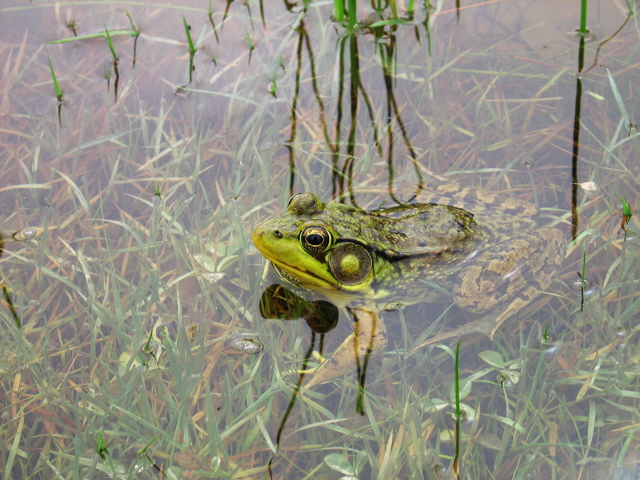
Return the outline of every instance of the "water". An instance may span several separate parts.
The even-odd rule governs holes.
[[[637,210],[638,37],[627,3],[609,0],[589,4],[588,34],[581,61],[578,2],[521,1],[467,4],[457,11],[455,1],[416,6],[412,17],[399,5],[398,16],[408,22],[374,26],[394,15],[389,7],[379,15],[368,4],[359,6],[357,35],[335,20],[331,3],[291,4],[281,2],[212,2],[212,25],[205,2],[104,3],[6,2],[0,7],[0,49],[4,60],[0,93],[2,275],[3,294],[0,381],[1,436],[0,467],[5,478],[151,478],[208,473],[214,478],[341,478],[436,478],[451,472],[454,453],[453,352],[448,344],[425,348],[428,337],[468,320],[450,300],[383,313],[390,344],[367,365],[364,397],[354,370],[337,380],[305,391],[301,368],[318,365],[318,352],[329,356],[353,329],[346,312],[332,331],[319,334],[300,321],[262,320],[258,302],[265,287],[263,260],[249,242],[253,225],[283,208],[292,192],[314,191],[323,201],[339,196],[359,205],[394,205],[398,184],[417,185],[425,168],[467,185],[478,185],[535,203],[542,209],[540,224],[558,226],[566,235],[568,257],[552,286],[524,311],[504,324],[493,340],[474,335],[462,339],[460,366],[463,410],[475,419],[462,424],[460,476],[466,478],[633,478],[638,446],[633,434],[638,386],[637,295],[637,216],[628,221],[626,241],[619,207],[621,194]],[[253,355],[226,348],[225,341],[234,330],[259,339],[264,349]],[[593,284],[583,301],[572,285],[578,271]],[[487,364],[487,351],[498,352],[505,365]],[[195,47],[192,72],[184,16]],[[64,98],[56,99],[49,58]],[[117,61],[107,45],[104,29],[110,30]],[[144,345],[153,345],[154,359],[139,354]],[[101,434],[109,454],[96,453]],[[14,242],[13,232],[37,232]],[[362,399],[365,416],[355,410]]]

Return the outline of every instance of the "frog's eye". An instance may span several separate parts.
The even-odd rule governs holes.
[[[302,231],[300,235],[300,242],[305,250],[310,253],[320,253],[326,250],[331,242],[331,235],[325,228],[318,226],[309,226]]]
[[[287,204],[287,208],[289,208],[294,200],[301,194],[294,194],[294,195],[290,197]]]
[[[312,215],[321,212],[324,208],[324,204],[319,200],[315,194],[307,192],[308,193],[301,193],[293,195],[289,200],[287,208],[288,212],[297,215]]]

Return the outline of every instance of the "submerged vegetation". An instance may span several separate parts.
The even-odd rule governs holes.
[[[7,26],[0,35],[0,48],[6,61],[2,77],[2,154],[0,277],[3,291],[0,312],[0,476],[7,479],[150,478],[443,478],[622,478],[637,471],[640,358],[638,234],[639,139],[634,113],[639,111],[636,16],[625,1],[590,4],[592,42],[582,33],[586,66],[599,54],[598,67],[581,69],[579,103],[576,88],[578,39],[566,34],[581,23],[577,4],[550,20],[548,12],[520,11],[518,2],[479,3],[456,8],[456,2],[397,2],[387,8],[349,3],[210,2],[208,6],[136,6],[124,15],[118,4],[12,3],[0,7]],[[326,385],[307,388],[300,367],[317,365],[317,352],[330,353],[352,329],[345,311],[331,333],[295,320],[263,320],[258,302],[266,286],[264,263],[249,240],[253,225],[284,206],[291,192],[310,191],[367,206],[363,187],[388,192],[388,204],[394,204],[399,182],[419,186],[425,170],[534,202],[542,211],[540,222],[564,229],[568,256],[552,288],[499,330],[494,339],[467,337],[455,348],[448,344],[423,345],[431,336],[466,320],[459,309],[447,301],[386,312],[390,337],[388,349],[370,362],[363,394],[354,371]],[[112,96],[105,85],[104,71],[113,68],[120,80]],[[184,86],[187,57],[191,81]]]

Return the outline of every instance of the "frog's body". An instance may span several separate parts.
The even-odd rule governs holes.
[[[354,338],[343,345],[345,352],[334,355],[335,371],[312,383],[325,381],[340,373],[350,361],[339,356],[353,356],[353,340],[361,353],[379,349],[385,344],[383,323],[377,318],[376,311],[391,304],[412,304],[429,300],[435,293],[428,283],[453,291],[454,300],[465,310],[481,315],[475,322],[454,332],[455,335],[475,331],[482,332],[491,336],[502,322],[526,305],[550,283],[563,259],[563,235],[558,229],[538,228],[535,219],[537,208],[531,204],[476,188],[438,181],[418,194],[410,205],[367,211],[337,203],[322,204],[312,192],[291,197],[286,213],[270,217],[253,231],[253,241],[264,256],[271,261],[284,278],[307,289],[319,292],[338,305],[349,307],[359,320]]]

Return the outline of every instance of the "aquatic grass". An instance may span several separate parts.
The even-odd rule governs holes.
[[[192,78],[194,67],[194,59],[196,51],[197,51],[191,36],[191,26],[187,22],[185,17],[183,15],[183,24],[187,41],[189,56],[189,65],[188,69],[189,73],[189,79],[187,83],[179,87],[180,91],[185,88],[192,83]]]
[[[106,65],[103,66],[104,72],[104,77],[107,81],[107,92],[111,91],[110,90],[111,80],[111,72],[107,67]]]
[[[135,23],[128,10],[126,10],[125,13],[130,23],[132,29],[135,33],[134,38],[134,42],[132,60],[132,64],[134,68],[137,60],[137,43],[140,36],[140,31]]]
[[[63,103],[64,99],[63,100],[63,95],[58,82],[50,57],[48,55],[48,61],[50,69],[51,77],[53,82],[55,94],[57,99],[59,103]]]
[[[580,275],[581,300],[580,309],[582,311],[584,310],[585,292],[585,288],[587,280],[586,281],[587,257],[586,249],[584,249],[583,252],[582,269]]]
[[[622,213],[621,229],[627,233],[627,229],[626,227],[630,220],[633,215],[633,213],[630,205],[626,199],[624,195],[621,195]]]
[[[581,0],[580,20],[580,24],[578,32],[583,36],[587,34],[589,31],[587,27],[588,0]]]
[[[344,0],[334,0],[333,3],[333,14],[334,18],[338,21],[344,21],[346,17],[345,18]]]
[[[77,29],[78,25],[76,21],[77,20],[72,19],[66,24],[66,28],[70,29],[74,35],[75,36],[77,36]]]
[[[129,20],[132,30],[133,33],[134,31],[134,35],[131,35],[137,38],[140,34],[140,31],[135,23],[128,10],[125,10],[125,14]],[[134,57],[135,59],[135,55],[134,53]]]
[[[111,35],[105,24],[104,26],[107,43],[108,46],[112,55],[113,63],[112,61],[114,76],[115,76],[113,86],[114,84],[114,101],[117,101],[118,97],[118,90],[120,78],[119,72],[118,65],[119,58],[115,50],[111,36]],[[108,89],[110,84],[110,77],[108,80]],[[137,34],[136,39],[137,41]],[[135,62],[135,55],[134,60]]]
[[[130,30],[108,30],[105,26],[104,31],[91,34],[87,34],[83,35],[60,39],[47,42],[44,44],[62,44],[66,43],[99,38],[104,38],[109,42],[108,37],[124,36],[122,35],[128,36],[135,37],[139,36],[140,32],[136,29]]]
[[[208,11],[207,10],[208,17],[212,26],[213,31],[216,39],[216,41],[219,45],[220,42],[219,37],[215,23],[213,19],[213,15],[214,11],[213,6],[213,0],[209,0]]]
[[[255,45],[250,33],[247,29],[246,31],[245,38],[246,43],[248,44],[249,50],[248,63],[250,63],[253,52],[255,48]]]
[[[185,17],[183,15],[183,24],[187,41],[189,54],[194,55],[196,51],[196,48],[192,39],[191,34],[191,28],[189,24],[187,22]],[[192,67],[192,63],[190,66]]]
[[[114,62],[117,62],[119,59],[114,47],[110,32],[109,31],[106,26],[104,26],[106,39],[107,40],[107,44],[112,55]]]
[[[112,283],[113,286],[114,298],[118,300],[114,303],[119,306],[124,302],[123,308],[118,308],[119,312],[116,317],[124,320],[131,313],[126,313],[138,310],[136,304],[138,300],[133,300],[137,298],[142,299],[146,299],[147,297],[144,292],[148,290],[150,286],[152,291],[157,292],[159,296],[162,296],[163,287],[158,283],[158,280],[154,280],[154,276],[148,277],[153,281],[152,285],[147,282],[138,282],[135,288],[131,293],[131,295],[125,295],[117,292],[130,291],[132,284],[128,282],[121,289],[117,287],[120,281],[125,280],[116,273],[120,271],[120,267],[113,266],[110,270],[112,271],[111,275],[114,280]],[[142,323],[140,322],[141,318],[138,316],[133,316],[139,320],[134,324],[139,332],[139,334],[134,335],[133,338],[138,338],[138,342],[134,341],[132,345],[131,341],[132,335],[123,331],[118,336],[124,344],[126,348],[134,347],[134,352],[136,343],[143,346],[141,351],[145,350],[144,345],[150,345],[150,334],[148,330],[144,328]],[[95,306],[97,312],[101,312],[98,318],[102,318],[102,322],[97,322],[98,330],[99,331],[106,327],[113,328],[120,330],[121,328],[117,322],[113,322],[108,312],[108,303],[103,306]],[[71,185],[76,187],[71,189],[73,195],[75,194],[75,208],[80,212],[92,211],[88,201],[85,195],[79,187],[73,182]],[[134,422],[134,424],[140,424],[150,426],[150,420],[162,417],[162,413],[157,412],[152,414],[144,414],[144,417],[137,416],[130,417]],[[119,461],[115,460],[114,463],[115,467],[107,470],[101,464],[94,468],[107,472],[120,471],[123,467],[125,472],[127,469],[131,472],[132,465],[125,468]],[[136,252],[138,248],[130,249],[131,248],[123,250],[112,250],[110,255],[115,255],[117,257],[127,256],[130,258],[129,265],[134,265],[132,262],[133,257],[129,256],[129,252]],[[89,459],[84,459],[81,458],[77,464],[76,471],[77,473],[79,468],[91,467],[94,462]],[[84,271],[83,277],[86,277],[87,270],[92,268],[91,264],[84,262],[84,267],[81,262],[79,272]],[[74,457],[57,454],[57,459],[53,462],[59,465],[61,460],[70,460]],[[131,431],[128,435],[132,435],[132,438],[138,438],[142,439],[146,436],[142,431],[135,432]],[[122,401],[132,405],[136,403],[133,399],[129,400],[121,396],[120,399],[110,403],[118,404]],[[155,410],[158,408],[152,403],[146,403],[139,403],[148,411]],[[171,356],[174,362],[178,358],[189,358],[190,356],[187,352],[183,352],[179,355]],[[140,389],[135,388],[139,383],[135,382],[130,384],[129,391],[132,392]],[[91,341],[91,345],[101,345],[100,336],[96,336],[95,341]],[[159,357],[159,364],[162,366],[167,357],[166,351],[165,354]],[[100,394],[109,397],[112,395],[107,391],[102,391]],[[117,355],[118,350],[109,350],[103,350],[103,354],[111,351]],[[171,222],[172,215],[162,215],[170,222]],[[80,295],[81,302],[88,299],[85,295]],[[180,368],[179,374],[184,376],[185,368]],[[188,425],[189,423],[181,420],[181,425]],[[149,364],[145,367],[142,363],[139,368],[149,368]],[[128,220],[124,218],[124,222],[119,223],[124,226]],[[129,363],[129,367],[125,365],[125,368],[131,368],[133,365]],[[77,411],[78,415],[83,415],[82,411]],[[76,447],[82,449],[81,444],[77,444]],[[132,242],[125,240],[124,245]],[[142,421],[142,418],[147,418],[146,423]],[[129,232],[133,234],[135,230],[129,230]],[[139,242],[140,246],[144,245],[144,242]],[[74,289],[77,287],[73,284],[70,284]],[[146,230],[151,234],[152,229]],[[117,183],[115,183],[113,187],[117,187]],[[122,280],[115,280],[117,278],[122,278]],[[174,375],[178,373],[178,371],[174,371]],[[101,404],[104,410],[105,404]],[[169,417],[175,418],[175,414]],[[131,300],[136,303],[130,304]],[[114,371],[111,371],[111,375],[113,375]],[[121,413],[125,413],[125,411],[120,411]],[[93,276],[92,272],[88,273]],[[125,386],[124,392],[127,391]],[[113,181],[116,177],[112,177]],[[121,240],[117,242],[121,244]],[[167,198],[168,194],[164,196]],[[102,205],[100,209],[104,208]],[[125,235],[124,239],[128,237]],[[78,218],[80,215],[76,215]],[[152,465],[150,468],[154,468]],[[99,275],[100,276],[107,272]]]
[[[460,469],[459,464],[461,448],[460,445],[460,436],[461,438],[460,424],[462,416],[460,400],[460,370],[459,361],[461,340],[458,340],[456,345],[454,369],[455,415],[456,422],[455,427],[455,451],[452,469],[458,476]]]
[[[58,101],[57,111],[58,115],[58,122],[61,127],[62,125],[61,108],[64,102],[64,98],[57,79],[50,57],[48,55],[48,60],[51,76],[53,82],[55,94]]]
[[[128,11],[124,11],[127,17],[131,26],[131,30],[109,30],[106,25],[103,25],[105,31],[96,33],[78,36],[74,29],[74,37],[55,40],[44,43],[47,44],[63,44],[75,41],[82,41],[97,38],[105,38],[113,59],[113,65],[115,77],[114,86],[114,93],[116,101],[117,99],[117,92],[119,81],[118,63],[119,57],[116,52],[112,37],[126,35],[134,37],[133,54],[132,64],[135,68],[137,57],[137,43],[140,35],[140,31],[136,25]],[[111,73],[105,68],[105,77],[108,81],[108,89],[110,85]]]

